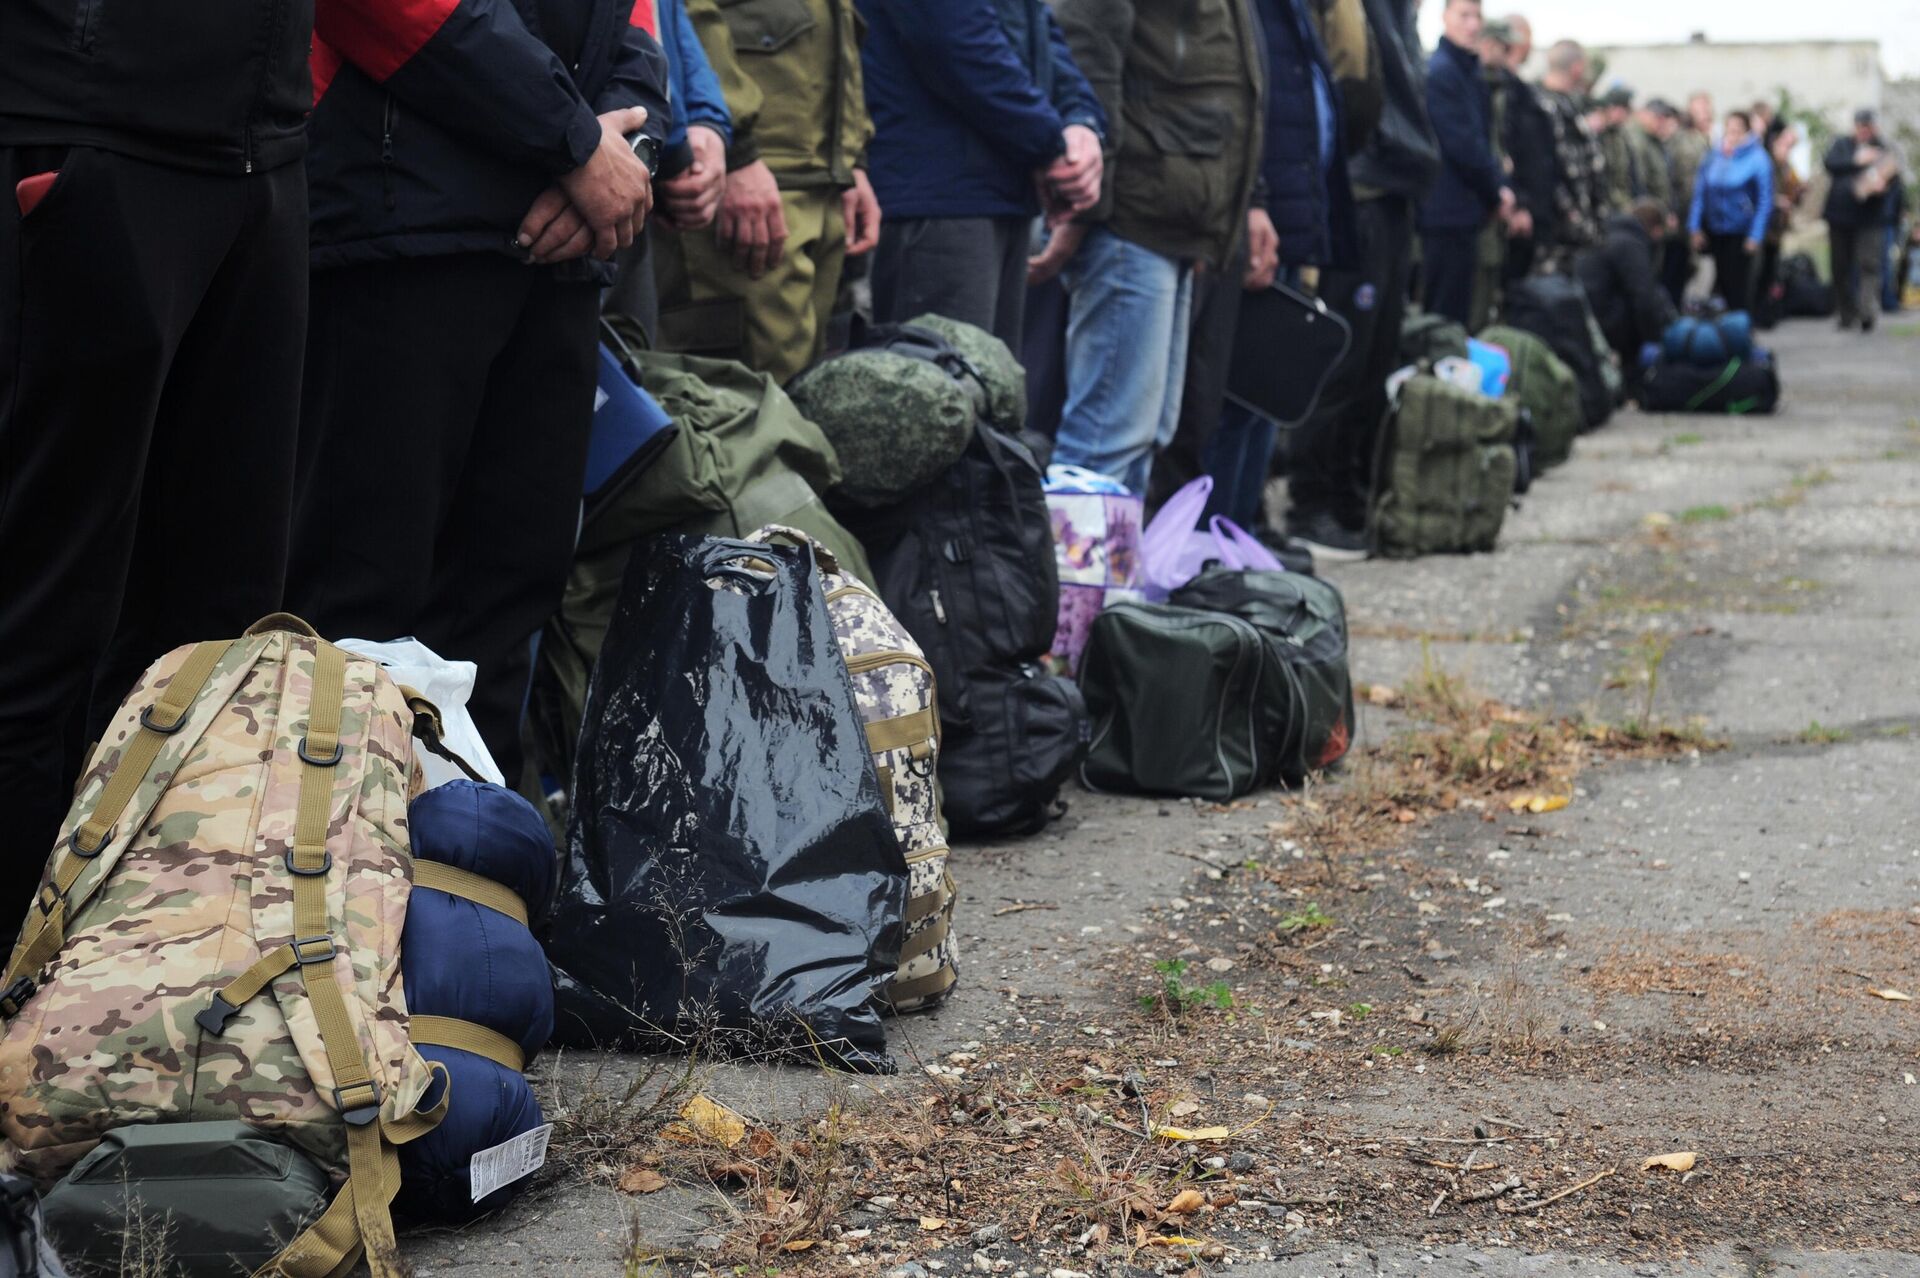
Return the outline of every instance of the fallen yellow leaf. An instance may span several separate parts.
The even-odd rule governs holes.
[[[730,1149],[740,1144],[746,1135],[746,1122],[739,1114],[703,1095],[696,1095],[679,1111],[682,1121],[667,1125],[661,1133],[664,1138],[686,1145],[706,1144]]]
[[[1227,1139],[1231,1131],[1226,1126],[1213,1126],[1191,1129],[1169,1126],[1154,1128],[1154,1135],[1159,1138],[1175,1141],[1213,1141]]]
[[[1177,1193],[1165,1209],[1168,1214],[1185,1215],[1196,1212],[1206,1205],[1206,1197],[1197,1190],[1187,1189]]]
[[[1869,989],[1869,993],[1883,1000],[1905,1002],[1913,1000],[1911,996],[1899,990],[1890,988]]]
[[[1529,813],[1542,813],[1558,811],[1569,806],[1570,800],[1568,796],[1562,795],[1537,796],[1530,801],[1528,808]]]
[[[919,1226],[924,1231],[933,1232],[943,1229],[948,1222],[942,1218],[924,1216],[919,1218]]]
[[[1692,1170],[1697,1162],[1697,1154],[1692,1151],[1681,1151],[1647,1158],[1640,1167],[1644,1171],[1660,1168],[1682,1173]]]
[[[658,1172],[650,1168],[635,1167],[622,1174],[618,1182],[618,1189],[622,1192],[630,1194],[647,1194],[659,1191],[665,1187],[666,1181]]]
[[[1366,696],[1368,701],[1372,704],[1378,706],[1391,706],[1400,700],[1400,694],[1388,685],[1374,684],[1369,687]]]
[[[780,1249],[784,1252],[800,1252],[813,1248],[816,1244],[816,1240],[794,1240],[783,1244]]]
[[[1146,1238],[1146,1245],[1152,1246],[1175,1247],[1197,1247],[1203,1245],[1203,1240],[1192,1238],[1177,1235],[1151,1235]]]

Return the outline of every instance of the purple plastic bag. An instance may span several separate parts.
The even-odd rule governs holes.
[[[1283,563],[1269,549],[1231,520],[1217,515],[1211,518],[1205,531],[1196,528],[1214,486],[1210,476],[1201,476],[1181,488],[1161,508],[1142,535],[1141,555],[1146,596],[1150,601],[1163,602],[1170,592],[1186,584],[1214,561],[1234,570],[1285,571]]]

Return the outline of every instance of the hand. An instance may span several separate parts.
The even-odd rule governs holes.
[[[1529,210],[1520,207],[1514,211],[1508,219],[1507,226],[1509,238],[1527,238],[1533,236],[1534,224]]]
[[[644,162],[634,154],[625,136],[643,127],[649,115],[643,107],[634,107],[601,114],[602,141],[586,164],[560,178],[558,183],[593,233],[592,251],[597,258],[611,258],[617,250],[628,246],[643,227],[652,206],[651,177]],[[522,227],[520,246],[530,248],[532,241]]]
[[[1075,124],[1063,130],[1065,153],[1044,171],[1045,184],[1051,189],[1054,199],[1046,202],[1062,208],[1069,215],[1094,207],[1100,198],[1104,161],[1098,134],[1085,125]]]
[[[1707,245],[1707,238],[1704,233],[1696,231],[1691,235],[1691,241],[1693,248],[1696,252],[1702,252],[1706,251]]]
[[[572,204],[563,188],[556,184],[544,191],[535,201],[522,221],[516,241],[526,248],[529,263],[550,264],[580,257],[595,246],[595,234],[583,214]]]
[[[847,241],[846,252],[847,256],[859,256],[872,250],[879,242],[882,214],[866,172],[861,169],[854,169],[854,186],[842,192],[843,219]]]
[[[1279,265],[1279,238],[1266,209],[1255,207],[1248,211],[1249,261],[1243,280],[1243,288],[1248,291],[1260,291],[1272,287]]]
[[[688,167],[663,183],[663,219],[676,230],[686,231],[704,228],[712,222],[719,208],[726,184],[725,142],[719,133],[705,125],[695,125],[688,128],[687,139],[693,158]]]
[[[777,183],[764,161],[757,161],[729,175],[715,228],[716,243],[724,250],[730,246],[735,264],[756,280],[781,260],[788,231]]]
[[[1053,279],[1076,254],[1086,234],[1086,224],[1065,221],[1052,229],[1049,241],[1040,254],[1029,258],[1027,278],[1030,286],[1037,285]]]
[[[1761,245],[1760,241],[1752,238],[1747,238],[1743,244],[1743,251],[1748,255],[1755,255],[1760,251]]]
[[[1503,222],[1511,218],[1517,207],[1516,197],[1512,189],[1508,187],[1502,187],[1499,194],[1498,215]]]

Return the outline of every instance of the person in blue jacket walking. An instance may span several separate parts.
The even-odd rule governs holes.
[[[1753,269],[1773,206],[1773,160],[1753,132],[1751,116],[1742,110],[1727,114],[1719,147],[1708,152],[1696,179],[1688,225],[1696,251],[1709,251],[1715,265],[1714,292],[1730,310],[1748,310]]]
[[[875,322],[899,322],[929,311],[980,326],[1019,350],[1032,219],[1044,209],[1058,221],[1092,207],[1100,197],[1106,118],[1099,100],[1076,65],[1046,0],[857,0],[870,28],[862,52],[867,103],[876,131],[868,150],[868,176],[887,215],[871,268]]]

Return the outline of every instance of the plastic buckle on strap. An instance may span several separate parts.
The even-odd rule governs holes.
[[[153,717],[160,704],[156,702],[147,706],[142,710],[139,721],[142,727],[163,736],[173,735],[181,730],[187,720],[188,714],[184,709],[171,724],[162,724]]]
[[[0,995],[0,1016],[9,1019],[18,1014],[36,990],[36,984],[29,978],[24,976],[19,978]]]
[[[333,1097],[336,1108],[345,1122],[355,1126],[365,1126],[378,1120],[381,1101],[381,1093],[377,1082],[370,1080],[363,1083],[333,1089]]]
[[[330,873],[333,863],[330,851],[324,851],[322,863],[317,867],[309,869],[302,869],[295,865],[294,850],[290,848],[284,856],[284,863],[289,873],[302,877],[320,877]]]
[[[329,933],[295,939],[291,945],[296,963],[301,966],[330,963],[339,953],[334,940]],[[309,954],[307,948],[316,945],[324,946],[324,952]]]
[[[310,752],[309,738],[303,734],[297,751],[298,757],[304,762],[314,766],[329,767],[337,765],[343,757],[343,747],[340,741],[336,740],[331,755],[327,757],[317,757]]]
[[[216,1037],[221,1036],[228,1021],[238,1012],[239,1008],[227,1000],[221,993],[216,991],[211,995],[209,1006],[196,1015],[195,1021],[205,1032]]]

